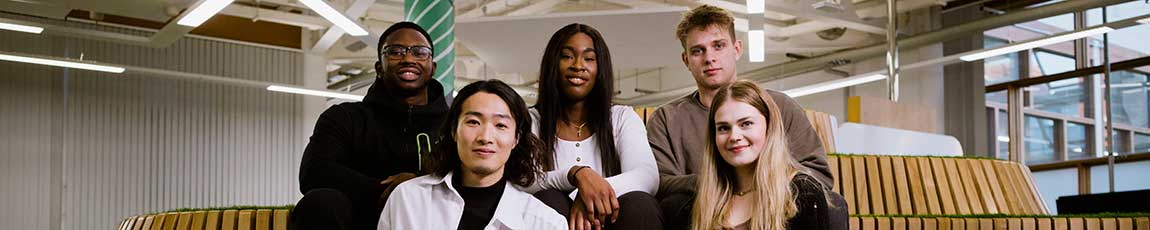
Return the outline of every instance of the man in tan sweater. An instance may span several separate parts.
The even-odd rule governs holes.
[[[685,222],[690,219],[691,207],[695,194],[697,163],[705,154],[706,141],[708,109],[714,96],[721,87],[734,83],[737,79],[736,64],[742,53],[742,42],[735,39],[733,19],[726,11],[713,6],[703,5],[692,10],[681,20],[676,32],[684,50],[682,60],[691,72],[696,82],[698,91],[660,106],[647,122],[648,138],[660,171],[660,184],[657,196],[661,201],[666,226],[691,226]],[[826,153],[817,134],[807,119],[804,110],[790,97],[780,92],[765,90],[779,104],[791,155],[805,167],[807,172],[830,189],[834,180],[827,165]]]

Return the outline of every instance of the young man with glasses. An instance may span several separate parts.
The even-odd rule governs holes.
[[[382,34],[378,45],[379,59],[374,65],[378,76],[362,102],[343,103],[331,107],[321,114],[302,158],[300,172],[300,189],[304,196],[292,211],[290,228],[295,229],[368,229],[374,227],[390,192],[401,183],[425,172],[430,150],[434,147],[431,137],[438,136],[437,129],[448,109],[443,86],[432,78],[436,68],[433,58],[433,43],[427,32],[415,23],[399,22],[391,26]]]

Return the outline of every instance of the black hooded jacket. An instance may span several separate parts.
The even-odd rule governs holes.
[[[424,106],[409,106],[388,92],[381,80],[371,86],[363,102],[342,103],[329,108],[320,115],[313,134],[304,152],[299,175],[301,192],[305,194],[312,189],[325,188],[335,189],[346,195],[358,211],[381,208],[376,204],[385,187],[381,186],[380,182],[390,176],[405,172],[421,175],[421,163],[425,164],[434,139],[448,109],[442,84],[432,80],[427,82],[428,92],[428,104]]]

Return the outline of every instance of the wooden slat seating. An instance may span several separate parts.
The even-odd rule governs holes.
[[[1028,168],[1013,162],[985,159],[891,156],[852,155],[830,155],[828,164],[836,178],[835,191],[843,195],[849,206],[850,214],[869,215],[952,215],[975,214],[1051,214],[1041,199]]]
[[[117,225],[116,229],[121,230],[246,230],[286,230],[290,209],[260,209],[258,210],[223,210],[161,213],[157,214],[134,216],[124,219]]]
[[[1022,217],[1000,218],[960,218],[938,217],[880,217],[867,216],[863,217],[850,217],[851,229],[972,229],[1041,230],[1063,229],[1070,230],[1150,230],[1150,217],[1115,217],[1111,218],[1053,217]]]

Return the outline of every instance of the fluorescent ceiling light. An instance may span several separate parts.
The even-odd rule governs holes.
[[[0,54],[0,60],[46,65],[70,68],[83,69],[98,71],[117,73],[121,73],[125,71],[125,68],[119,67],[92,64],[68,61],[64,61],[40,58]]]
[[[748,33],[748,43],[749,61],[754,63],[755,62],[763,62],[765,57],[765,52],[764,48],[765,44],[765,36],[763,30],[749,30]]]
[[[1077,39],[1090,36],[1109,32],[1115,30],[1112,28],[1104,26],[1091,29],[1057,35],[1035,40],[1007,45],[1002,47],[987,50],[972,54],[961,56],[960,59],[964,61],[971,61],[980,60],[986,58],[1020,51],[1044,46]]]
[[[880,80],[887,78],[887,76],[883,74],[877,74],[871,75],[850,77],[836,80],[819,83],[785,91],[783,92],[791,97],[799,97],[822,92],[853,86]]]
[[[202,0],[199,4],[195,5],[190,12],[186,13],[176,24],[192,27],[197,27],[229,5],[234,1],[232,0]]]
[[[358,101],[362,101],[365,96],[350,94],[333,92],[327,91],[315,90],[300,88],[275,85],[269,85],[266,89],[270,91],[282,92],[289,93],[307,95],[334,98],[344,99]]]
[[[326,4],[321,0],[300,0],[298,1],[308,7],[350,35],[355,36],[365,36],[369,34],[367,31],[330,6]]]
[[[1146,18],[1142,19],[1136,22],[1140,23],[1145,24],[1150,24],[1150,18]]]
[[[44,29],[40,27],[29,26],[0,22],[0,29],[16,31],[30,33],[38,34],[42,32]]]
[[[759,14],[764,13],[765,9],[765,4],[764,0],[747,0],[747,13],[750,14]]]

